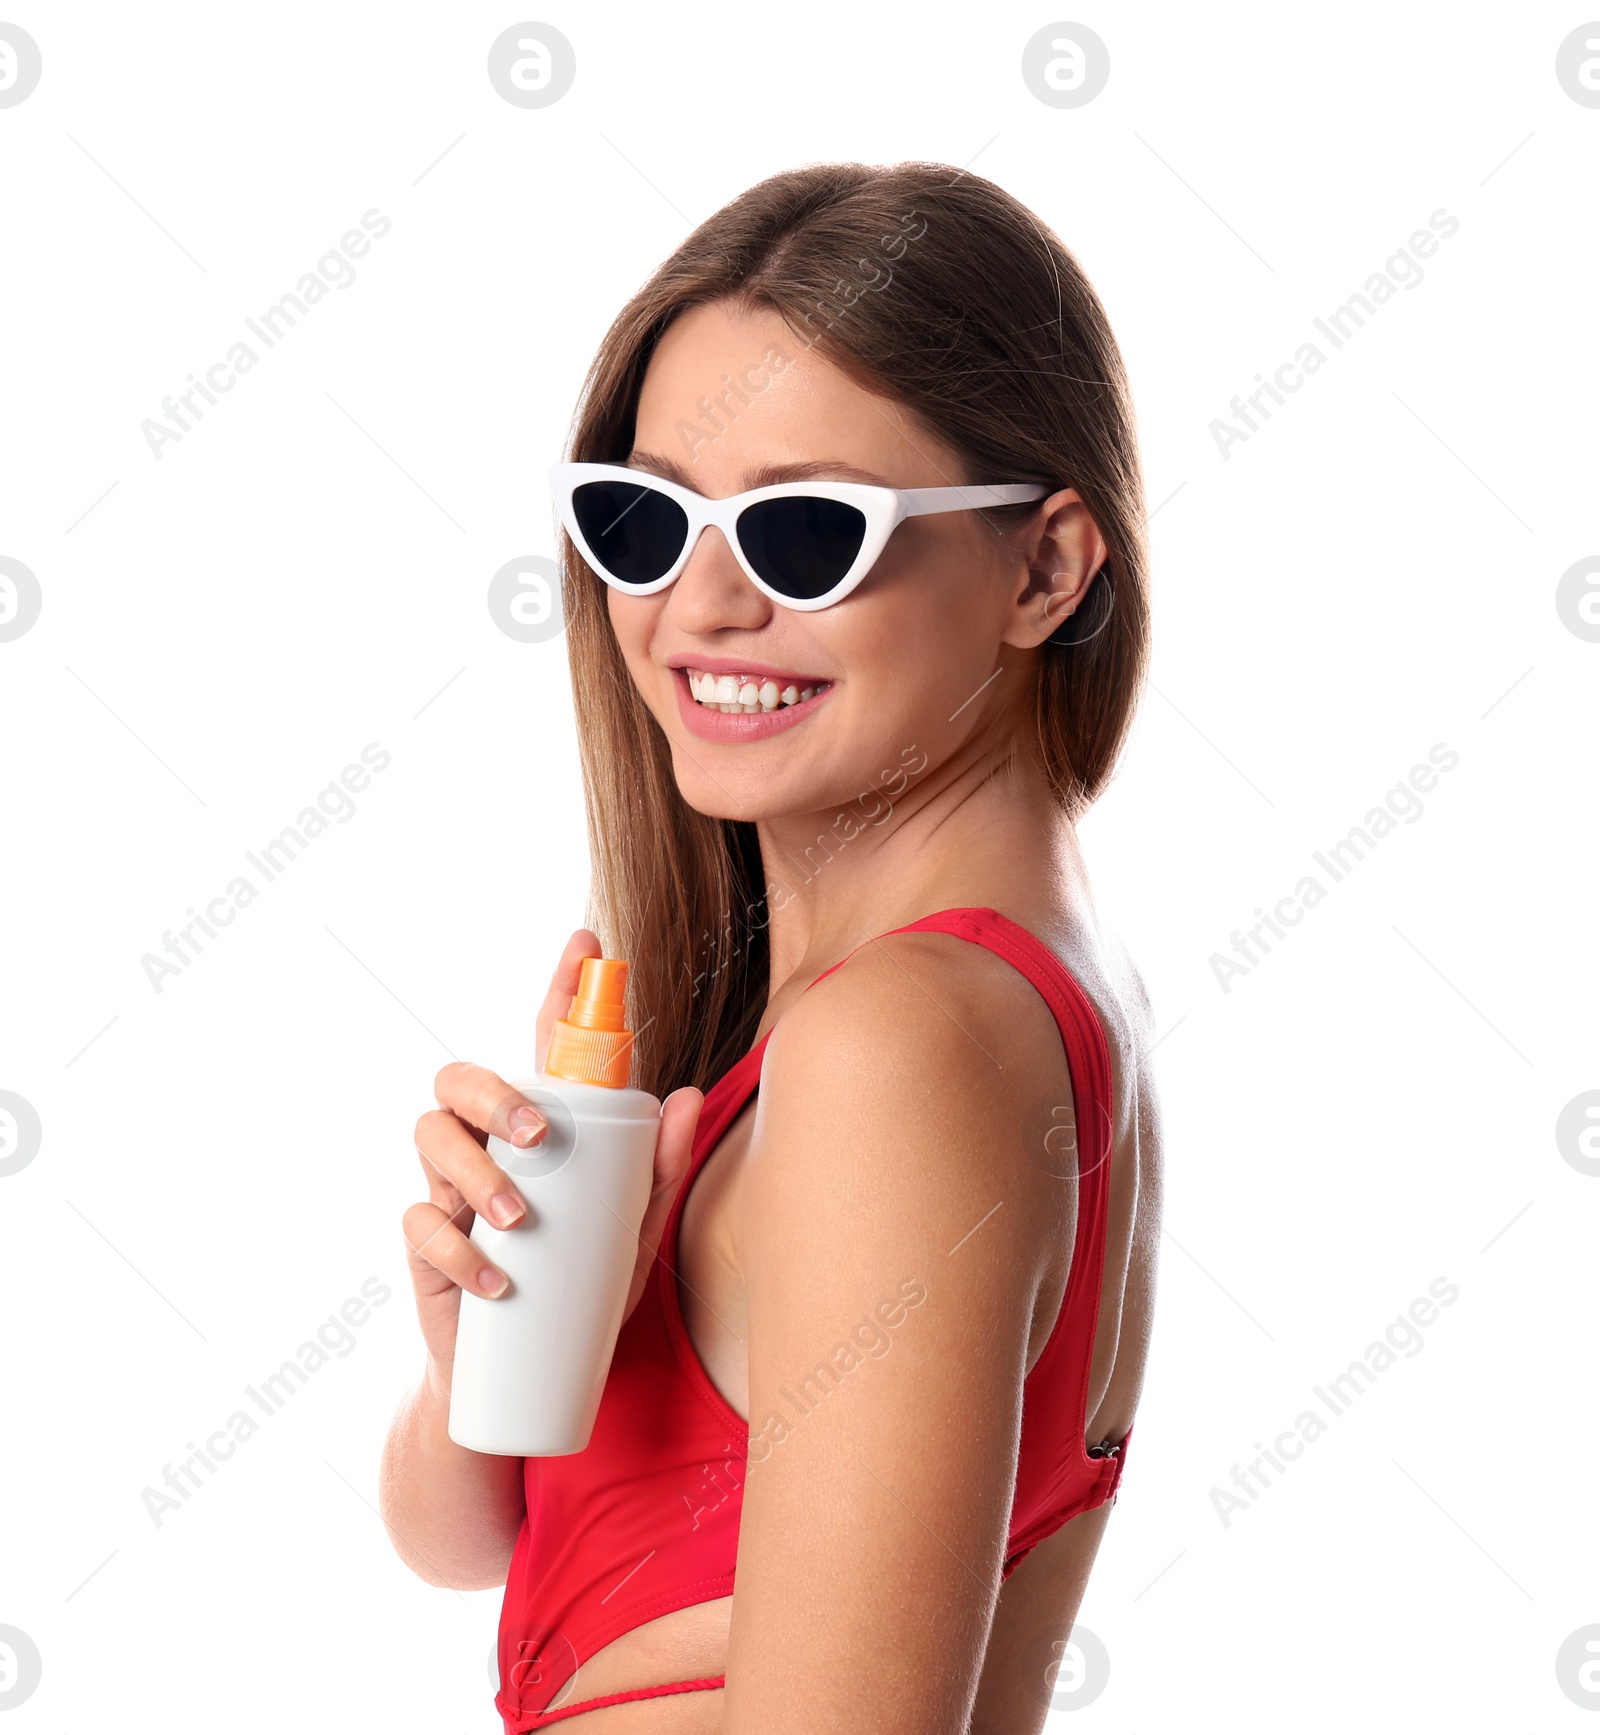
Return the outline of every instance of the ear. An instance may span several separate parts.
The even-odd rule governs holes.
[[[1106,544],[1077,490],[1068,487],[1039,502],[1030,516],[1009,538],[1019,568],[1018,587],[1012,598],[1012,616],[1001,641],[1026,649],[1044,643],[1081,604],[1092,582],[1109,555]]]

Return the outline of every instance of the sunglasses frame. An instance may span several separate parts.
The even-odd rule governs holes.
[[[1030,483],[902,489],[844,481],[798,481],[771,485],[719,498],[708,497],[640,468],[608,463],[560,462],[549,470],[550,490],[562,524],[587,564],[601,580],[625,595],[648,596],[666,589],[681,574],[706,527],[714,525],[721,531],[742,570],[756,588],[778,606],[809,613],[831,606],[851,593],[871,571],[896,527],[907,517],[1038,501],[1053,490],[1046,484]],[[776,590],[754,570],[741,545],[737,530],[738,518],[751,506],[767,500],[795,497],[824,498],[856,508],[866,520],[862,544],[851,566],[835,585],[815,598],[792,598]],[[668,570],[659,578],[640,586],[615,579],[594,555],[578,524],[572,498],[578,486],[595,481],[632,482],[658,490],[679,505],[689,520],[684,546]]]

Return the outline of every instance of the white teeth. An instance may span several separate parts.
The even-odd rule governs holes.
[[[754,714],[768,712],[809,699],[828,683],[822,683],[802,688],[791,682],[781,687],[775,679],[741,675],[716,675],[710,672],[686,669],[685,674],[691,697],[698,703],[728,714]]]

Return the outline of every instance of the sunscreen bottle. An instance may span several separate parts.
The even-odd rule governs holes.
[[[457,1444],[484,1453],[521,1456],[561,1455],[581,1451],[589,1441],[617,1340],[638,1251],[638,1234],[650,1196],[661,1105],[654,1095],[628,1087],[633,1037],[624,1024],[626,961],[590,958],[582,963],[578,990],[566,1018],[555,1022],[543,1072],[510,1081],[544,1116],[548,1128],[540,1144],[523,1150],[491,1135],[487,1151],[514,1180],[528,1207],[523,1219],[505,1231],[478,1216],[470,1240],[509,1277],[508,1290],[493,1300],[461,1291],[447,1433]]]

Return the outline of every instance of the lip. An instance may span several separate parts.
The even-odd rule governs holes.
[[[783,669],[760,662],[727,657],[705,656],[689,653],[676,653],[666,659],[666,666],[680,672],[690,668],[719,675],[735,675],[744,674],[776,681],[781,686],[791,684],[801,687],[832,679],[789,669]]]
[[[703,741],[722,743],[747,743],[763,741],[805,722],[836,689],[831,685],[807,700],[769,712],[745,713],[726,713],[704,707],[690,696],[686,671],[689,666],[713,673],[748,674],[779,679],[779,672],[756,663],[696,658],[683,663],[671,662],[672,679],[681,718],[687,731]],[[799,678],[784,673],[785,682]]]

